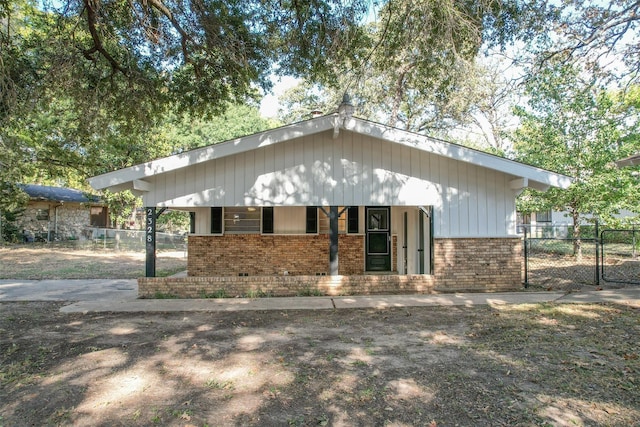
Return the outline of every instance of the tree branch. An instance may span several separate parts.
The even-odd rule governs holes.
[[[98,19],[95,7],[95,0],[84,0],[85,8],[87,12],[87,18],[88,28],[94,44],[92,48],[82,51],[85,57],[91,60],[95,60],[91,55],[96,52],[99,52],[110,64],[113,70],[121,72],[123,75],[128,76],[128,70],[121,66],[109,52],[105,49],[97,29]]]
[[[171,23],[174,29],[180,34],[181,40],[181,46],[185,63],[192,63],[189,53],[187,43],[192,40],[188,33],[184,30],[169,8],[164,5],[161,0],[142,0],[147,4],[151,6],[157,10],[168,19]]]

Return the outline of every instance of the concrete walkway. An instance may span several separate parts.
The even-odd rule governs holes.
[[[464,293],[429,295],[400,295],[321,297],[280,297],[251,299],[247,298],[207,299],[169,299],[161,300],[141,299],[125,301],[85,301],[71,304],[62,308],[62,312],[145,312],[198,311],[286,310],[301,310],[363,308],[422,307],[429,306],[472,306],[483,305],[539,303],[547,302],[566,303],[580,303],[611,302],[628,305],[640,308],[640,289],[621,289],[606,291],[595,291],[567,294],[560,292],[524,292],[502,293]]]
[[[465,306],[538,303],[550,302],[561,303],[585,303],[608,302],[622,304],[640,308],[640,287],[595,291],[583,291],[570,293],[558,292],[461,293],[446,294],[404,295],[350,296],[338,297],[280,297],[251,299],[246,298],[208,299],[137,299],[137,280],[54,280],[30,281],[0,280],[0,302],[11,301],[68,301],[72,303],[61,308],[62,312],[70,313],[107,312],[155,312],[210,311],[275,310],[292,310],[364,308],[418,307],[433,306]]]

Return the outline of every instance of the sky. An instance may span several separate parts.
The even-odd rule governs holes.
[[[266,118],[274,118],[278,115],[278,110],[280,106],[279,101],[279,97],[288,89],[298,84],[299,80],[290,76],[278,77],[274,76],[271,78],[274,85],[272,91],[263,98],[260,104],[260,115]]]

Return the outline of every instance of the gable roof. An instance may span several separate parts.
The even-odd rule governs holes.
[[[542,169],[484,152],[442,140],[357,118],[350,118],[342,122],[337,113],[300,122],[274,129],[181,153],[97,176],[89,179],[90,185],[96,189],[109,189],[113,191],[119,191],[127,189],[146,191],[144,178],[150,177],[216,159],[222,158],[326,131],[333,130],[335,136],[342,129],[442,156],[448,158],[502,172],[520,178],[512,181],[512,188],[517,189],[529,187],[544,190],[550,187],[568,188],[572,179],[564,175]]]
[[[69,188],[48,186],[29,184],[19,186],[28,196],[31,200],[44,201],[76,203],[100,202],[98,197],[89,195],[79,190]]]

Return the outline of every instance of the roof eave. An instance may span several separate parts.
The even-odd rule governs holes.
[[[237,154],[289,140],[325,131],[334,128],[335,120],[335,115],[328,115],[251,135],[181,153],[89,178],[88,181],[92,188],[99,190],[111,188],[118,188],[124,184],[158,174],[172,171],[204,162]]]
[[[549,187],[554,187],[565,189],[571,185],[572,181],[570,177],[505,158],[434,138],[418,134],[409,133],[398,129],[375,123],[358,120],[350,120],[346,126],[347,129],[422,150],[430,153],[499,171],[518,177],[526,178],[528,182],[527,187],[534,188],[544,192]]]
[[[348,119],[343,123],[336,122],[338,115],[332,114],[244,137],[170,156],[90,178],[87,182],[97,190],[110,189],[114,192],[132,188],[134,182],[148,177],[236,154],[329,130],[338,130],[338,124],[343,130],[351,131],[400,144],[434,154],[499,171],[517,177],[526,178],[532,188],[542,189],[548,186],[567,189],[572,181],[569,177],[504,158],[445,141],[405,131],[377,123],[355,118]]]

